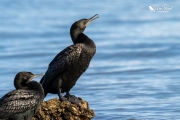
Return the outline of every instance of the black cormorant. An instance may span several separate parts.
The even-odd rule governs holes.
[[[4,95],[0,100],[0,119],[13,120],[31,120],[31,119],[35,114],[40,106],[41,102],[42,102],[44,97],[44,93],[42,85],[35,81],[30,81],[34,78],[38,76],[42,76],[42,74],[33,74],[30,72],[19,72],[15,77],[14,81],[14,85],[16,89],[16,90],[11,91]]]
[[[63,50],[58,54],[55,57],[50,63],[48,68],[45,74],[41,80],[40,82],[42,85],[44,89],[44,94],[46,97],[47,93],[50,93],[57,94],[58,92],[59,99],[63,101],[66,100],[76,104],[79,104],[79,99],[73,95],[70,95],[69,90],[73,87],[80,76],[85,72],[88,67],[90,62],[96,51],[96,46],[94,42],[89,37],[84,34],[83,33],[83,32],[88,25],[94,20],[98,18],[100,16],[97,14],[92,17],[88,19],[82,19],[77,21],[71,26],[70,33],[72,40],[74,44],[70,46],[69,46]],[[66,93],[65,97],[61,96],[63,92],[67,92]]]

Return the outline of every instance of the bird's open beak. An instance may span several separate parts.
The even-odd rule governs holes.
[[[93,17],[89,18],[85,26],[87,26],[93,21],[98,18],[99,18],[99,15],[97,14],[96,13]]]
[[[44,74],[34,74],[32,75],[30,80],[32,80],[32,79],[40,76],[44,76]]]

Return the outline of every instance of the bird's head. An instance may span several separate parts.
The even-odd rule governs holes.
[[[76,40],[77,35],[81,34],[79,33],[83,33],[83,32],[88,25],[93,21],[98,18],[100,17],[98,16],[100,15],[96,14],[94,16],[88,19],[83,19],[79,20],[72,24],[70,31],[71,37],[74,43],[75,38]]]
[[[43,74],[34,74],[30,72],[26,72],[25,71],[17,73],[17,75],[15,77],[14,81],[14,85],[16,89],[20,89],[24,87],[34,78],[39,76],[43,76]]]

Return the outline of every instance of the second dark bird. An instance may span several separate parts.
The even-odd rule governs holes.
[[[44,97],[44,93],[42,85],[35,81],[30,81],[34,78],[40,76],[42,76],[42,74],[33,74],[30,72],[19,72],[15,77],[14,81],[14,85],[16,89],[16,90],[11,91],[4,95],[0,100],[0,119],[13,120],[31,120],[32,118],[35,114],[40,106],[41,102],[42,102]]]
[[[46,97],[47,93],[52,93],[57,94],[58,92],[59,99],[63,101],[66,100],[76,104],[79,104],[79,99],[73,95],[70,95],[69,91],[76,83],[76,82],[83,73],[84,72],[85,72],[89,65],[91,60],[93,57],[96,51],[96,46],[92,39],[91,39],[83,33],[83,32],[88,25],[93,21],[99,17],[98,13],[92,17],[88,19],[82,19],[77,21],[71,26],[70,33],[71,38],[74,44],[66,48],[58,54],[55,57],[50,63],[48,68],[44,76],[41,80],[40,82],[42,85],[44,89],[44,94]],[[66,93],[65,97],[61,96],[63,92],[67,92]]]

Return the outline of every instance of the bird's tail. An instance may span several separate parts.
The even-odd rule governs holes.
[[[47,91],[46,93],[44,89],[44,99],[46,97],[47,93]]]
[[[40,81],[41,85],[42,84],[44,77],[45,76],[43,76]]]
[[[44,88],[44,87],[43,88],[44,89],[44,99],[46,96],[48,94]],[[40,81],[40,84],[42,84],[44,79],[44,76],[43,76]],[[42,86],[43,86],[43,85]]]

